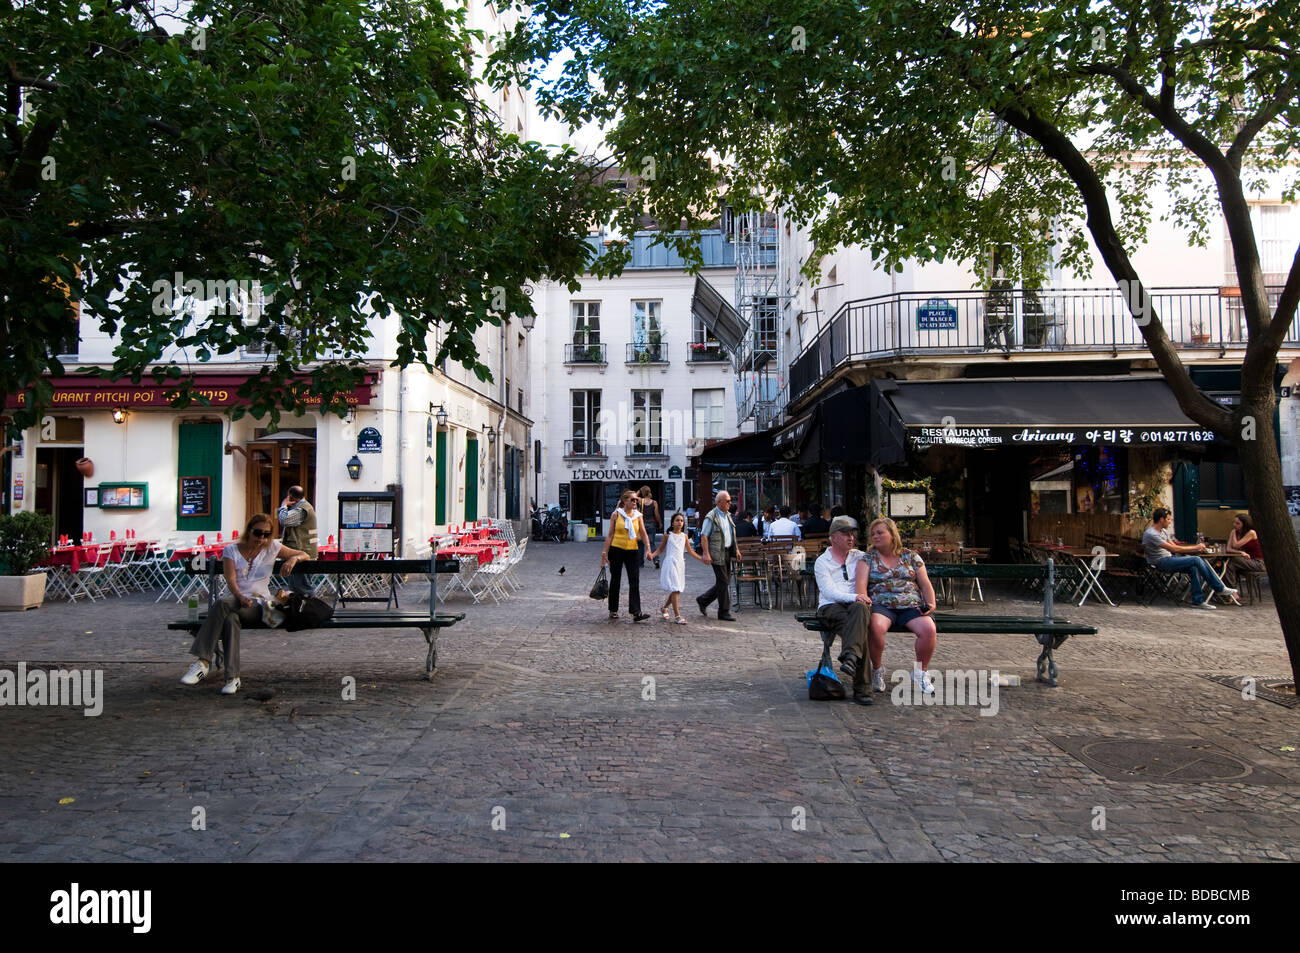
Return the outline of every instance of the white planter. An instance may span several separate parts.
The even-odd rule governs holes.
[[[19,611],[42,606],[46,584],[46,573],[29,573],[23,576],[0,576],[0,611]]]

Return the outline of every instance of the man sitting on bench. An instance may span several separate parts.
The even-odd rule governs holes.
[[[1160,572],[1187,573],[1190,579],[1190,593],[1194,607],[1212,610],[1217,608],[1211,603],[1212,594],[1221,595],[1238,604],[1238,590],[1226,587],[1208,563],[1197,554],[1206,551],[1205,543],[1184,544],[1177,542],[1169,528],[1172,518],[1169,509],[1161,507],[1153,511],[1152,525],[1143,533],[1142,543],[1148,564]],[[1202,594],[1202,580],[1210,587],[1211,593]]]
[[[838,516],[830,522],[829,533],[830,547],[817,558],[814,569],[819,592],[818,618],[830,632],[841,636],[842,650],[839,658],[841,670],[852,678],[853,701],[863,705],[872,705],[871,693],[866,681],[868,662],[868,637],[871,600],[864,590],[860,593],[856,584],[856,566],[865,554],[853,548],[858,522],[849,516]]]

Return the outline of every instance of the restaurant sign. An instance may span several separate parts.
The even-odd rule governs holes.
[[[652,480],[656,481],[662,479],[662,470],[657,468],[653,469],[637,469],[608,468],[604,469],[573,469],[572,474],[572,481]]]
[[[103,408],[170,409],[170,402],[177,394],[175,383],[155,385],[66,377],[51,379],[54,390],[48,406],[63,408]],[[247,375],[214,375],[199,380],[191,392],[195,397],[206,400],[208,406],[228,406],[245,403],[237,394],[238,388],[249,379]],[[376,382],[371,379],[345,395],[346,402],[353,406],[367,405],[372,398],[371,385]],[[321,397],[305,392],[310,382],[303,380],[289,386],[302,394],[303,402],[310,406],[321,405]],[[12,394],[7,396],[6,407],[26,407],[25,394]],[[204,405],[195,403],[189,409]]]
[[[908,435],[913,447],[920,450],[936,446],[956,446],[970,448],[1055,445],[1078,446],[1119,445],[1210,444],[1216,439],[1212,431],[1192,427],[1159,429],[1154,427],[1026,427],[1004,426],[972,427],[944,426],[908,426]]]

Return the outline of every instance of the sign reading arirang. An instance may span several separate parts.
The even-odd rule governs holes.
[[[1050,427],[989,426],[985,427],[931,426],[908,426],[907,433],[913,447],[923,449],[935,446],[957,446],[971,448],[1006,446],[1061,445],[1070,446],[1096,446],[1106,444],[1131,445],[1152,445],[1214,442],[1215,435],[1212,431],[1195,428],[1113,427],[1064,427],[1059,425]]]

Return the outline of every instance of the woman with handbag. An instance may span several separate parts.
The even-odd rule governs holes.
[[[640,605],[639,576],[640,565],[643,559],[637,543],[643,543],[649,550],[649,543],[638,506],[638,495],[630,489],[622,493],[619,506],[611,515],[601,559],[602,568],[608,564],[611,568],[608,602],[610,620],[617,620],[619,616],[618,607],[620,580],[624,568],[628,575],[629,610],[634,622],[643,622],[649,618],[649,614],[643,613]]]
[[[285,559],[280,572],[289,576],[295,564],[308,557],[305,552],[288,547],[273,538],[270,515],[259,513],[249,518],[243,538],[224,547],[221,555],[224,575],[229,594],[216,602],[197,633],[190,651],[197,659],[181,679],[182,684],[195,685],[207,675],[218,639],[228,632],[228,651],[225,664],[227,681],[221,691],[225,695],[235,694],[240,689],[239,642],[242,625],[262,623],[264,605],[272,602],[268,585],[276,559]]]

